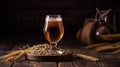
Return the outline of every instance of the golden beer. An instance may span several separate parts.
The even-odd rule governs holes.
[[[52,19],[47,21],[46,20],[46,24],[44,32],[46,39],[50,42],[59,42],[63,36],[64,32],[64,28],[63,25],[62,20],[58,19]]]

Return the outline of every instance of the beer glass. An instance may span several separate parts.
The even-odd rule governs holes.
[[[57,44],[62,38],[64,34],[64,28],[61,15],[46,15],[44,29],[44,33],[45,37],[49,42],[52,47],[50,48],[49,52],[52,52],[50,51],[54,52],[59,53],[59,50],[57,48]]]

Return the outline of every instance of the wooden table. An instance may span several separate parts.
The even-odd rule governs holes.
[[[95,53],[94,50],[85,49],[82,47],[79,47],[75,48],[70,48],[70,50],[71,50],[75,53],[79,53],[83,54],[88,55],[99,58],[99,61],[94,62],[92,61],[87,60],[79,58],[74,58],[73,60],[69,61],[54,62],[42,61],[32,61],[24,60],[15,62],[12,67],[120,67],[120,56],[118,55],[113,55],[105,53]],[[5,40],[1,40],[0,43],[0,55],[2,55],[6,54],[7,51],[13,50],[18,48],[24,45],[29,44],[36,44],[40,42],[36,40],[31,41],[25,40],[11,39],[7,39]],[[7,63],[1,62],[0,63],[0,67],[9,67],[11,63],[5,62]]]

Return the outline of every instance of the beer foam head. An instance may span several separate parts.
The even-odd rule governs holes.
[[[46,17],[46,21],[62,21],[62,19],[60,15],[59,15],[56,17],[52,16],[54,17],[50,17],[48,14]]]
[[[49,18],[48,21],[62,21],[62,19],[60,18]]]

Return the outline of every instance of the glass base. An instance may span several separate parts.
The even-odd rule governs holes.
[[[64,52],[64,50],[60,49],[62,50],[58,49],[51,49],[49,50],[48,51],[48,55],[62,55]]]

